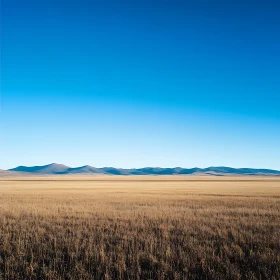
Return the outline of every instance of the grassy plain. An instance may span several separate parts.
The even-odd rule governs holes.
[[[96,177],[58,176],[60,177],[0,178],[0,279],[272,279],[280,279],[280,178],[254,177],[195,177],[173,176],[120,177],[110,176]]]

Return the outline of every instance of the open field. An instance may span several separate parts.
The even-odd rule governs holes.
[[[0,279],[272,279],[280,279],[280,177],[201,177],[167,176],[125,177],[105,176],[95,177],[61,176],[47,177],[30,177],[0,178]]]

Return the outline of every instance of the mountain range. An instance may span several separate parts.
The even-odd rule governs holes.
[[[245,175],[280,176],[280,171],[276,170],[266,169],[240,168],[223,167],[193,168],[180,168],[182,167],[168,168],[152,167],[138,168],[126,169],[120,168],[108,167],[98,168],[87,165],[79,167],[74,168],[61,164],[52,163],[47,165],[39,166],[34,166],[30,167],[26,166],[18,166],[18,167],[6,170],[0,170],[0,176],[7,176],[15,174],[28,175],[36,174],[40,175],[77,174],[83,175],[89,174],[93,175],[97,174],[102,175],[211,175],[215,176],[236,175]]]

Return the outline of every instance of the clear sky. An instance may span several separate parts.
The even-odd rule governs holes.
[[[1,92],[0,115],[0,169],[12,168],[18,165],[41,165],[55,162],[75,166],[83,165],[125,167],[159,166],[164,167],[200,167],[213,166],[254,167],[280,169],[280,1],[255,1],[157,0],[110,0],[1,0]]]

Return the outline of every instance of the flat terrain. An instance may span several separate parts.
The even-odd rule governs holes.
[[[0,178],[0,279],[272,279],[280,279],[280,177],[223,177],[159,176],[128,177],[102,176],[59,176],[31,177]]]

